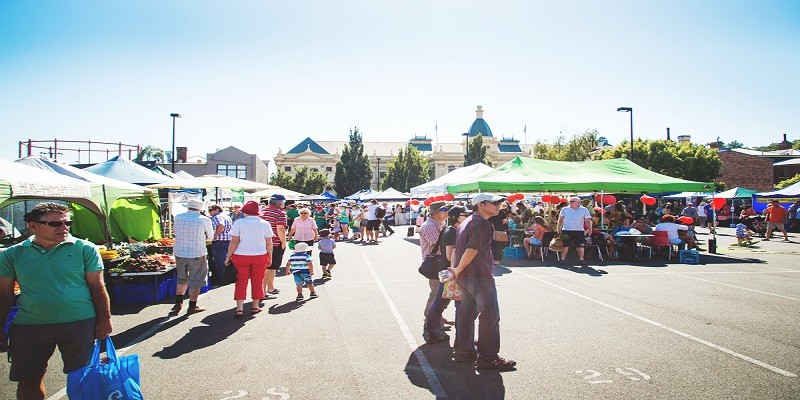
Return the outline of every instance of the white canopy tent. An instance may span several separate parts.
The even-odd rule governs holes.
[[[276,186],[269,185],[272,187],[266,189],[260,190],[256,192],[246,195],[249,197],[254,197],[263,198],[270,197],[274,194],[280,194],[284,196],[287,200],[299,200],[307,195],[302,193]]]
[[[381,192],[375,193],[369,196],[361,197],[361,201],[368,201],[375,200],[379,201],[400,200],[405,200],[409,198],[409,195],[403,193],[393,188],[389,188]]]
[[[436,179],[421,185],[411,188],[410,192],[412,196],[417,195],[425,195],[431,193],[447,193],[447,186],[451,184],[466,182],[479,177],[493,170],[490,166],[480,163],[458,168]]]

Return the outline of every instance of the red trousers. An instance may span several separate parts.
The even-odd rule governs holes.
[[[245,300],[248,282],[250,280],[251,292],[251,299],[258,300],[265,298],[263,283],[266,267],[270,264],[269,254],[252,256],[238,255],[234,254],[231,259],[232,262],[237,271],[237,279],[235,285],[234,300]]]

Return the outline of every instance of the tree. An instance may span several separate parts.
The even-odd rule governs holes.
[[[167,161],[163,150],[150,145],[148,145],[143,148],[139,152],[134,160],[135,162],[150,161],[155,161],[163,163]],[[175,156],[173,154],[173,159]]]
[[[349,139],[349,143],[345,145],[340,159],[336,164],[336,172],[334,178],[334,187],[338,196],[345,196],[370,187],[370,183],[373,176],[368,157],[364,153],[363,141],[362,136],[357,127],[350,130]]]
[[[782,189],[796,183],[800,182],[800,174],[797,174],[791,178],[781,181],[777,184],[775,186],[776,189]]]
[[[290,186],[294,185],[293,184],[293,177],[283,171],[279,170],[271,175],[269,183],[273,185],[288,189],[293,190]]]
[[[409,191],[411,187],[417,186],[428,181],[428,163],[426,158],[413,146],[408,144],[405,149],[401,149],[396,158],[388,163],[388,167],[387,174],[382,183],[381,189],[385,190],[392,187],[402,192]]]
[[[594,128],[581,133],[573,135],[569,141],[565,143],[565,138],[563,135],[557,136],[554,143],[550,145],[542,141],[537,141],[534,146],[534,157],[541,159],[559,161],[584,161],[591,158],[591,152],[597,148],[597,138],[599,134]]]
[[[726,147],[732,149],[744,148],[744,144],[736,140],[731,141],[733,142],[728,143]]]
[[[270,184],[294,191],[307,194],[316,194],[321,193],[327,189],[327,176],[316,171],[310,170],[306,165],[296,170],[294,177],[282,171],[278,171],[270,176]]]
[[[491,166],[491,162],[486,158],[486,154],[488,146],[483,145],[482,135],[475,135],[471,141],[468,141],[467,155],[463,166],[467,166],[479,163],[482,163]]]
[[[649,170],[665,175],[688,180],[706,182],[714,181],[719,175],[722,164],[716,149],[692,143],[678,143],[667,140],[636,140],[634,144],[633,154],[637,164]],[[628,156],[631,144],[624,142],[611,149],[602,150],[594,159],[604,159],[623,158]]]

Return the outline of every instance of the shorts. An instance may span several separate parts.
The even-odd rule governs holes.
[[[321,266],[334,265],[336,264],[336,259],[335,261],[334,253],[320,253],[320,264]]]
[[[370,230],[376,230],[380,229],[381,221],[382,220],[369,220],[368,222],[367,229]]]
[[[278,270],[282,268],[282,259],[285,252],[285,249],[280,246],[273,246],[272,249],[273,249],[271,263],[267,267],[267,269],[272,270]]]
[[[364,219],[361,219],[360,224],[360,226],[366,228],[368,225],[368,220]]]
[[[292,273],[296,286],[301,286],[304,284],[313,284],[313,282],[311,276],[309,272],[294,272]]]
[[[565,230],[561,233],[568,235],[570,239],[568,245],[570,247],[577,247],[581,248],[585,247],[586,241],[585,231],[567,231]]]
[[[530,245],[537,246],[543,246],[543,243],[538,239],[534,237],[532,237],[528,240]]]
[[[768,224],[767,228],[770,229],[778,229],[778,230],[782,231],[785,229],[784,224],[785,223],[779,222],[768,222]]]
[[[48,362],[57,346],[61,355],[64,367],[62,372],[66,373],[88,365],[94,348],[95,338],[94,334],[95,318],[58,324],[32,325],[19,325],[13,324],[9,330],[10,344],[8,351],[8,356],[11,361],[9,379],[15,382],[32,380],[44,374],[47,369]]]
[[[176,257],[176,265],[177,279],[179,284],[188,284],[189,289],[199,289],[205,286],[208,274],[208,264],[206,256],[192,258]]]

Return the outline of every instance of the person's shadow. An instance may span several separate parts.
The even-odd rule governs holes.
[[[291,301],[281,305],[271,305],[268,309],[268,314],[281,314],[288,313],[295,310],[301,308],[305,303],[305,301]]]
[[[196,350],[215,345],[229,337],[234,333],[244,326],[245,322],[252,317],[247,314],[247,310],[245,310],[245,318],[233,318],[234,309],[231,309],[211,314],[203,318],[201,322],[205,324],[191,328],[189,332],[174,343],[153,354],[154,357],[158,357],[162,359],[173,359]],[[186,315],[171,322],[177,323],[180,320],[186,319]]]
[[[493,370],[477,370],[472,362],[457,362],[452,359],[452,348],[444,343],[437,344],[423,344],[410,354],[405,369],[406,374],[410,382],[416,386],[427,389],[437,398],[472,399],[505,399],[505,389],[501,373]]]

